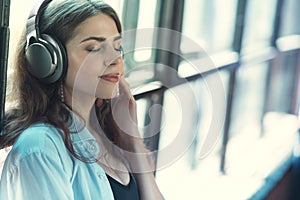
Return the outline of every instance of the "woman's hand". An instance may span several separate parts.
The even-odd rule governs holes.
[[[120,93],[119,96],[111,100],[111,115],[113,123],[108,125],[110,133],[114,135],[114,143],[123,151],[125,156],[129,163],[138,185],[141,199],[146,200],[150,200],[155,199],[160,200],[164,199],[155,181],[153,173],[155,169],[155,165],[152,159],[153,151],[152,153],[144,146],[143,139],[140,135],[138,130],[137,115],[137,108],[135,100],[132,94],[131,94],[129,85],[123,78],[119,84],[119,89]]]
[[[97,100],[96,105],[99,107],[103,106],[106,107],[104,112],[101,113],[100,120],[101,125],[104,130],[105,134],[111,142],[112,147],[122,151],[129,162],[133,169],[140,160],[148,161],[142,163],[146,164],[146,167],[138,167],[137,171],[154,171],[155,165],[153,161],[151,152],[146,148],[144,144],[143,139],[140,134],[138,129],[137,114],[137,108],[135,100],[131,93],[129,84],[123,79],[119,82],[119,90],[120,94],[116,97],[109,101],[104,101],[100,99]],[[110,105],[106,104],[110,102]]]
[[[111,112],[114,120],[116,124],[120,130],[121,131],[126,134],[133,137],[140,137],[138,130],[137,113],[137,109],[136,102],[132,94],[131,93],[129,84],[126,82],[124,78],[122,78],[119,83],[119,96],[116,97],[111,100]]]
[[[121,149],[129,152],[133,152],[140,151],[141,147],[143,147],[143,139],[139,134],[137,118],[137,108],[135,100],[131,93],[129,84],[122,78],[119,83],[119,96],[107,101],[100,99],[97,100],[96,105],[102,109],[100,116],[100,123],[105,132],[106,136],[116,145]]]

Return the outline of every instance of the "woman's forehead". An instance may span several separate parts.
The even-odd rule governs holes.
[[[87,19],[78,25],[75,30],[73,36],[73,40],[79,41],[83,41],[85,38],[94,37],[99,37],[105,38],[107,39],[116,37],[120,35],[117,28],[115,21],[110,17],[104,14],[98,14]]]

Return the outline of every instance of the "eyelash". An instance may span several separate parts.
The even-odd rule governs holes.
[[[98,52],[104,48],[102,46],[98,48],[94,48],[88,47],[87,46],[86,51],[91,52]]]
[[[98,48],[94,48],[88,47],[87,46],[86,51],[91,52],[98,52],[104,48],[101,46]],[[119,48],[115,48],[114,46],[114,50],[115,50],[121,53],[123,50],[122,44],[121,46],[120,44]]]

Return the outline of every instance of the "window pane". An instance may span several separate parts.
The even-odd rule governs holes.
[[[137,114],[139,130],[141,135],[144,136],[145,119],[145,115],[148,114],[146,109],[147,109],[148,100],[146,99],[140,99],[136,101],[137,107]]]
[[[243,47],[243,52],[246,53],[257,51],[261,48],[269,46],[271,40],[273,28],[275,12],[276,8],[276,0],[263,0],[265,1],[257,0],[248,1],[246,13],[246,18],[244,34]]]
[[[153,0],[152,1],[146,0],[140,0],[139,8],[138,23],[137,27],[138,29],[149,28],[154,28],[155,26],[155,19],[156,13],[157,1]],[[140,49],[140,50],[134,52],[134,59],[138,62],[145,61],[149,59],[150,59],[152,53],[152,49]],[[138,47],[141,41],[142,44],[144,39],[145,41],[144,35],[139,32],[137,32],[136,39],[136,43]],[[151,37],[146,39],[152,41],[153,39],[153,34]]]
[[[268,63],[263,63],[252,66],[244,66],[240,68],[237,72],[237,76],[235,86],[235,94],[233,104],[233,109],[231,127],[230,133],[233,135],[241,132],[244,130],[252,130],[250,134],[258,134],[255,136],[259,136],[260,131],[259,131],[261,123],[262,113],[264,109],[264,100],[266,92],[266,81],[267,77]]]
[[[124,0],[106,0],[108,1],[104,1],[111,6],[117,13],[122,23],[122,16],[121,18],[122,14],[122,9],[123,11],[122,7],[123,9]]]
[[[298,0],[285,0],[284,3],[282,16],[281,23],[281,30],[280,35],[283,36],[289,35],[292,34],[300,34],[300,25],[299,21],[300,17],[299,7],[300,5],[300,1]]]
[[[152,54],[155,49],[152,48],[154,42],[154,33],[153,28],[156,27],[156,24],[158,16],[156,15],[157,9],[157,1],[155,0],[151,1],[147,0],[140,0],[138,5],[132,5],[128,4],[132,1],[124,1],[128,3],[123,7],[133,9],[123,13],[124,22],[127,26],[124,31],[123,44],[125,52],[125,75],[127,80],[132,87],[148,82],[153,79],[154,75],[154,67],[153,58]]]
[[[226,50],[231,49],[232,41],[232,37],[234,29],[235,17],[235,13],[237,1],[235,0],[209,0],[211,1],[203,0],[186,0],[184,6],[183,29],[183,33],[197,42],[208,52],[213,52]],[[190,51],[186,48],[182,48],[182,51],[187,53]]]
[[[291,113],[297,113],[296,108],[298,103],[297,96],[298,91],[299,71],[299,51],[292,51],[281,55],[272,66],[270,73],[270,85],[268,93],[268,111],[284,112]]]
[[[9,27],[10,31],[9,52],[8,59],[7,80],[7,87],[6,89],[7,95],[10,91],[13,83],[12,82],[13,69],[12,64],[13,66],[14,53],[16,48],[24,29],[25,29],[25,25],[30,12],[33,6],[37,0],[29,0],[23,1],[15,0],[11,0],[10,5],[10,16]],[[9,107],[9,101],[6,102],[6,107]]]
[[[14,55],[15,49],[20,37],[23,32],[29,13],[31,9],[37,0],[29,0],[23,1],[15,0],[11,0],[10,15],[10,36],[9,57],[9,63],[13,62],[12,61],[13,55]],[[8,69],[8,73],[11,73],[11,68]]]

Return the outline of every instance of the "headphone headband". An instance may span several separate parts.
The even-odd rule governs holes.
[[[36,38],[40,38],[39,25],[40,14],[52,0],[40,0],[36,2],[29,15],[27,21],[26,26],[27,44],[28,46],[29,39],[32,37]]]
[[[63,45],[57,40],[53,37],[49,35],[45,34],[41,34],[39,28],[40,17],[41,13],[45,10],[47,6],[52,0],[40,0],[35,4],[30,13],[26,25],[26,38],[27,42],[26,47],[26,58],[28,62],[28,71],[36,78],[45,83],[54,83],[63,78],[66,71],[67,65],[67,58],[65,49]]]

